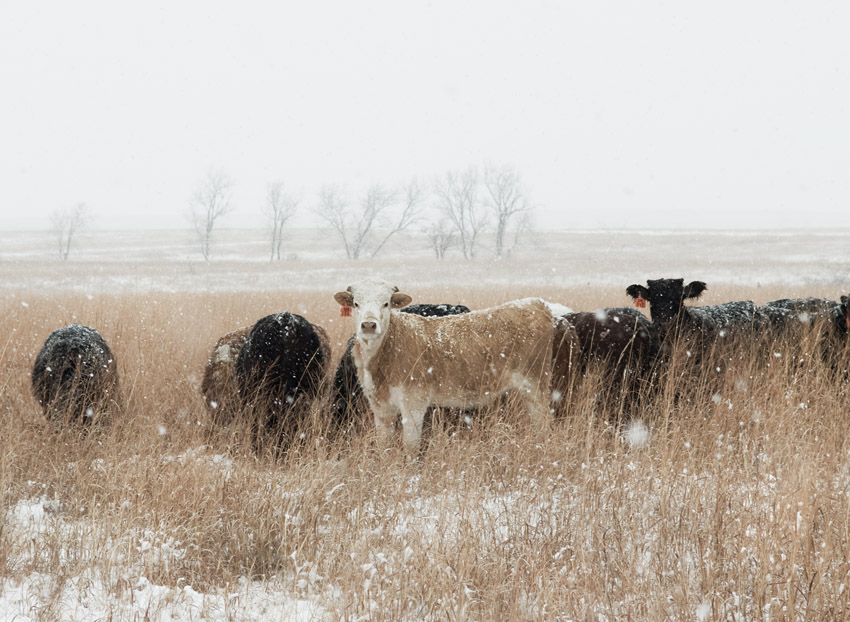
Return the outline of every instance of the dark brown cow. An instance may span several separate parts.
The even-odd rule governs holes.
[[[239,398],[238,385],[235,374],[235,364],[239,353],[243,347],[253,326],[246,326],[226,334],[217,341],[206,364],[201,389],[205,404],[214,422],[218,425],[226,425],[230,423],[242,405]]]
[[[585,312],[568,313],[556,318],[555,329],[553,372],[553,400],[557,405],[575,383],[578,375],[584,375],[591,366],[595,366],[602,371],[606,392],[612,397],[622,395],[636,396],[649,380],[657,346],[654,330],[650,321],[641,312],[627,308],[617,308]]]

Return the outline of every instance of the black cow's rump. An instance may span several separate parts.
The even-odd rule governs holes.
[[[49,335],[35,360],[32,375],[32,388],[34,396],[42,407],[46,416],[57,426],[74,422],[89,424],[102,418],[118,401],[118,372],[112,352],[103,337],[93,328],[76,324],[55,330]]]
[[[235,372],[240,397],[244,409],[254,411],[257,434],[268,435],[281,444],[286,444],[304,422],[311,403],[319,394],[325,379],[330,356],[327,336],[321,327],[313,325],[299,314],[283,312],[262,318],[252,328],[236,359]]]

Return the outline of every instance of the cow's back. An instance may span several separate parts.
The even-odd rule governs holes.
[[[427,395],[437,406],[465,406],[496,398],[498,393],[514,384],[524,383],[537,387],[550,382],[552,361],[553,318],[545,304],[538,299],[527,299],[461,315],[437,318],[427,318],[393,312],[388,332],[378,354],[371,360],[364,363],[379,402],[390,400],[390,390],[401,388],[414,392],[423,400]]]

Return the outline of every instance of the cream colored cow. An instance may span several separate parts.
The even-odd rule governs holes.
[[[547,425],[551,417],[549,406],[553,341],[553,316],[546,303],[538,299],[525,299],[461,315],[442,317],[423,317],[395,312],[411,302],[412,298],[383,280],[368,278],[333,296],[340,305],[353,308],[355,335],[354,359],[359,379],[372,409],[378,434],[385,443],[391,439],[396,419],[401,416],[403,439],[408,450],[416,450],[419,445],[425,411],[429,406],[463,408],[487,406],[508,391],[517,391],[533,423],[539,427]]]

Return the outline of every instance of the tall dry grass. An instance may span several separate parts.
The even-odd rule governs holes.
[[[198,391],[207,355],[218,337],[267,314],[289,308],[326,327],[337,357],[349,334],[330,294],[168,294],[99,296],[31,294],[6,303],[0,349],[0,491],[0,576],[21,578],[36,572],[56,577],[51,590],[32,606],[35,619],[58,620],[60,587],[99,580],[115,598],[132,598],[140,577],[161,585],[238,591],[243,577],[278,581],[295,596],[315,598],[338,620],[453,620],[836,620],[850,617],[850,527],[847,356],[821,357],[815,336],[720,352],[724,366],[694,365],[679,351],[654,392],[629,413],[647,425],[624,430],[610,415],[611,404],[602,400],[608,379],[595,370],[573,388],[567,412],[544,438],[525,428],[510,408],[480,415],[471,425],[435,421],[419,462],[406,461],[400,447],[379,451],[368,434],[343,445],[312,434],[283,458],[252,451],[232,435],[215,434]],[[111,345],[119,364],[125,408],[107,431],[82,437],[71,431],[55,434],[30,395],[28,375],[35,355],[50,331],[72,321],[95,326]],[[482,290],[423,292],[420,299],[479,307],[533,293],[583,309],[604,305],[610,294],[591,290],[527,291],[520,287],[497,292]],[[48,517],[35,532],[22,530],[14,512],[18,503],[38,498]],[[240,619],[236,604],[229,619]]]

